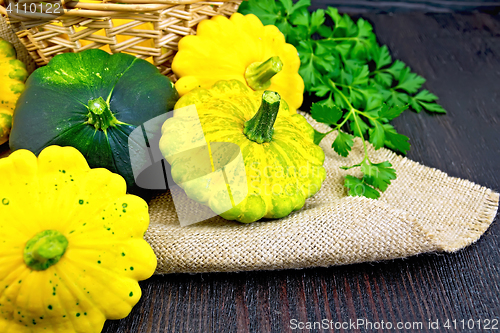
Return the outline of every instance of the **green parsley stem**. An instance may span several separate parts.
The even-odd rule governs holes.
[[[376,75],[378,73],[390,73],[387,70],[387,68],[382,68],[384,69],[379,69],[369,72],[369,75],[372,76]]]
[[[362,93],[363,93],[363,90],[360,89],[350,85],[346,85],[338,83],[335,83],[336,86],[339,86],[344,87],[349,89],[358,91]]]
[[[326,133],[323,134],[327,135],[331,133],[336,130],[335,128],[331,130]]]
[[[358,129],[361,139],[362,139],[365,156],[363,160],[367,160],[371,163],[368,157],[368,155],[366,143],[362,135],[361,129],[358,121],[355,114],[352,113],[359,113],[365,116],[366,116],[364,113],[354,108],[350,102],[344,94],[337,88],[335,83],[332,82],[332,87],[344,100],[349,107],[350,109],[349,113],[347,115],[344,120],[338,127],[339,128],[344,125],[347,120],[350,116],[352,114],[353,114],[353,118]]]
[[[332,87],[344,100],[350,108],[350,113],[353,111],[356,113],[363,115],[363,116],[372,120],[376,120],[376,119],[366,114],[365,112],[355,109],[344,94],[343,94],[341,90],[337,89],[336,86],[340,86],[348,88],[353,88],[351,89],[357,90],[361,92],[361,90],[357,89],[354,87],[348,85],[344,85],[336,83],[333,82],[333,81],[329,81],[332,83]],[[339,127],[343,126],[345,122],[345,120],[344,121]],[[348,114],[346,118],[344,119],[348,119],[350,114]]]
[[[362,41],[362,39],[358,37],[330,37],[332,38],[326,38],[320,40],[322,41]]]
[[[356,117],[354,116],[353,116],[355,123],[357,127],[363,143],[363,145],[365,156],[363,160],[363,161],[368,160],[369,163],[371,164],[371,163],[368,156],[367,147],[366,143],[362,135],[360,126],[358,121]]]

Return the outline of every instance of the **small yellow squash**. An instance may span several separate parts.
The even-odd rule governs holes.
[[[201,21],[197,29],[197,35],[192,35],[182,38],[179,43],[179,50],[172,63],[172,69],[179,79],[175,86],[181,97],[195,88],[201,87],[207,89],[220,80],[239,80],[254,90],[269,90],[278,92],[283,99],[287,102],[293,114],[301,105],[303,100],[304,84],[302,79],[298,72],[300,65],[300,61],[297,50],[290,44],[286,44],[284,36],[277,27],[272,25],[264,26],[256,16],[252,14],[244,16],[236,12],[229,19],[223,16],[216,16],[209,20]]]
[[[265,218],[282,218],[303,207],[306,199],[318,192],[326,176],[323,165],[325,157],[323,150],[314,143],[314,130],[304,117],[297,113],[290,115],[288,104],[274,91],[253,91],[237,80],[217,82],[211,89],[195,89],[178,100],[173,117],[168,119],[162,127],[162,136],[160,140],[160,149],[171,166],[172,179],[184,189],[188,197],[208,207],[225,219],[249,223]],[[237,155],[241,155],[241,164],[238,165]]]
[[[24,89],[24,82],[28,75],[25,65],[21,61],[16,59],[16,54],[15,50],[10,43],[0,38],[0,123],[0,144],[5,143],[8,139],[12,123],[12,117],[16,103],[21,93]]]
[[[125,318],[141,297],[141,290],[137,280],[144,280],[152,275],[156,266],[155,254],[143,237],[149,222],[147,203],[138,197],[126,194],[126,184],[122,177],[105,169],[90,169],[84,158],[75,148],[69,147],[50,146],[41,152],[38,158],[28,150],[18,150],[0,161],[0,255],[0,333],[33,333],[37,332],[58,333],[94,333],[101,332],[105,320]]]

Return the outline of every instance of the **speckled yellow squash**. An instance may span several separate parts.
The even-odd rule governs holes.
[[[141,297],[141,291],[138,282],[151,276],[156,268],[156,259],[153,251],[143,237],[149,222],[147,203],[138,197],[126,194],[126,183],[122,177],[105,169],[90,169],[84,158],[75,148],[51,146],[42,151],[38,157],[26,150],[18,150],[0,161],[0,254],[0,333],[31,333],[36,332],[59,333],[94,333],[101,332],[105,320],[124,318]]]
[[[295,112],[303,102],[304,81],[298,73],[300,62],[297,51],[293,45],[285,43],[285,37],[275,25],[264,26],[256,16],[251,14],[244,16],[236,12],[229,19],[223,16],[217,16],[199,23],[196,35],[187,36],[181,39],[178,46],[179,50],[172,63],[172,69],[179,79],[176,83],[176,88],[181,96],[198,87],[209,88],[216,82],[220,80],[231,80],[235,79],[245,83],[254,90],[262,90],[266,89],[278,92],[290,107],[290,112]]]
[[[198,202],[208,206],[215,212],[226,219],[247,223],[256,221],[262,218],[281,218],[303,207],[305,200],[317,192],[325,178],[323,164],[325,156],[321,148],[313,143],[314,131],[301,114],[290,115],[287,103],[277,93],[268,91],[253,91],[240,81],[219,81],[210,89],[196,89],[185,95],[177,102],[173,116],[164,123],[160,143],[160,149],[170,164],[174,181],[183,188],[188,196]],[[222,152],[215,152],[215,143],[231,143],[239,147],[244,165],[244,171],[226,170],[224,177],[214,176],[217,170],[226,165],[230,165],[238,153],[229,146],[224,147]],[[209,170],[203,167],[203,147],[198,145],[203,140],[210,144],[210,155]],[[191,105],[196,105],[197,116],[193,117],[184,111]],[[223,209],[224,204],[222,200],[228,192],[231,202],[230,209]],[[203,132],[200,139],[196,129],[200,124]]]
[[[15,50],[10,43],[0,38],[0,144],[5,143],[8,139],[12,123],[12,116],[17,101],[21,93],[24,89],[24,82],[28,75],[25,65],[21,61],[16,59],[16,54]]]

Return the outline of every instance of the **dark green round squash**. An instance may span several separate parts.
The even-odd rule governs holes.
[[[92,168],[103,167],[124,177],[129,187],[135,183],[129,155],[129,136],[132,131],[142,124],[171,110],[178,99],[178,94],[170,80],[159,72],[157,68],[148,62],[126,54],[111,55],[101,50],[92,49],[79,53],[66,53],[54,57],[47,66],[39,68],[28,78],[25,89],[18,101],[14,114],[10,143],[10,150],[27,149],[38,155],[42,149],[50,145],[73,146],[83,154]],[[142,147],[138,145],[131,149],[140,156]],[[152,132],[159,132],[161,123]]]

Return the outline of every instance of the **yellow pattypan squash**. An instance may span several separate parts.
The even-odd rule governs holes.
[[[238,80],[217,82],[211,89],[198,88],[180,98],[175,107],[174,116],[163,123],[160,150],[170,164],[173,180],[182,187],[190,198],[211,208],[214,212],[227,219],[247,223],[256,221],[262,218],[281,218],[303,207],[305,200],[315,194],[320,188],[326,176],[323,164],[325,156],[323,150],[314,143],[314,131],[303,116],[296,113],[291,116],[286,102],[275,92],[267,91],[254,91]],[[242,160],[242,167],[238,167],[238,154]],[[192,105],[196,105],[196,111],[192,111]]]
[[[126,184],[122,177],[105,169],[90,169],[84,158],[75,148],[69,147],[50,146],[42,151],[38,158],[27,150],[18,150],[0,161],[0,299],[0,332],[5,333],[45,332],[50,333],[88,333],[101,332],[105,320],[125,318],[141,297],[141,290],[138,281],[146,279],[154,273],[156,262],[155,254],[143,237],[149,222],[147,203],[138,197],[126,194]]]
[[[254,14],[244,15],[235,12],[229,19],[223,16],[217,16],[199,23],[196,35],[185,36],[179,41],[178,52],[174,58],[172,65],[172,69],[179,79],[175,85],[177,90],[181,96],[198,87],[209,88],[217,81],[235,79],[245,83],[254,90],[262,90],[266,89],[278,92],[290,107],[290,112],[294,112],[301,106],[303,99],[304,83],[298,72],[300,65],[300,61],[297,50],[290,44],[286,44],[284,36],[277,27],[272,25],[264,26]]]
[[[16,54],[15,50],[10,43],[0,38],[0,123],[0,144],[5,143],[8,139],[12,123],[12,116],[18,99],[21,93],[24,89],[24,82],[28,75],[25,65],[21,61],[16,59]]]

